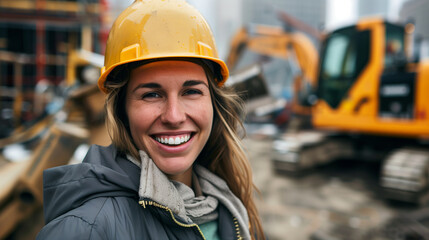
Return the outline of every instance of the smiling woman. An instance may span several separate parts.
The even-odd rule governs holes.
[[[137,148],[145,151],[152,159],[158,168],[174,180],[179,181],[191,186],[192,171],[191,167],[206,143],[211,133],[213,117],[213,108],[207,78],[203,67],[193,62],[181,61],[157,61],[142,66],[131,71],[130,79],[126,87],[125,107],[128,118],[129,128],[133,141]]]
[[[106,94],[106,123],[113,144],[107,147],[92,146],[83,163],[46,170],[44,177],[44,200],[46,225],[38,235],[39,239],[265,239],[253,197],[254,189],[250,165],[241,145],[239,133],[243,131],[239,115],[242,108],[237,95],[230,89],[223,86],[228,77],[228,70],[224,62],[219,58],[210,28],[202,16],[183,0],[137,0],[119,16],[112,28],[106,48],[105,64],[98,82],[99,89]]]

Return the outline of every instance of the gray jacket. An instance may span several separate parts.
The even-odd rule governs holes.
[[[139,193],[140,169],[116,151],[113,145],[108,147],[92,146],[82,164],[63,166],[46,170],[44,174],[44,210],[46,225],[38,235],[36,239],[59,239],[63,240],[72,239],[140,239],[205,239],[196,223],[191,225],[172,212],[169,208],[156,203],[151,199],[140,199],[140,202],[151,203],[139,205]],[[237,226],[237,221],[223,205],[219,203],[218,212],[219,235],[221,239],[240,239],[240,230]]]

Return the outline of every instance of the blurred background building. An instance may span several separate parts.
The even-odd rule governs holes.
[[[318,29],[323,28],[326,17],[326,10],[325,12],[327,1],[325,0],[316,1],[308,0],[297,1],[291,0],[269,0],[265,1],[251,0],[244,0],[245,4],[243,4],[243,21],[246,23],[254,23],[283,26],[284,24],[277,16],[279,12],[285,12]]]
[[[381,15],[386,16],[388,15],[389,7],[389,0],[380,0],[376,1],[368,0],[362,0],[358,1],[358,9],[357,7],[359,17],[366,16]]]
[[[415,37],[419,41],[417,41],[420,46],[420,53],[419,51],[420,58],[425,58],[429,57],[429,27],[427,23],[429,23],[429,14],[428,16],[429,8],[429,1],[425,0],[409,0],[401,7],[399,14],[399,18],[403,21],[409,21],[414,22],[416,27],[415,32]]]

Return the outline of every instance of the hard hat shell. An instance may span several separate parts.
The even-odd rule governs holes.
[[[105,87],[105,82],[109,73],[118,66],[128,63],[137,61],[170,58],[194,58],[205,59],[219,66],[221,78],[216,80],[219,87],[227,80],[229,73],[226,63],[219,59],[213,35],[208,24],[199,12],[185,1],[181,0],[137,0],[121,13],[115,21],[110,31],[106,46],[105,59],[104,66],[101,70],[101,75],[98,81],[98,86],[103,92],[107,93],[108,91]]]

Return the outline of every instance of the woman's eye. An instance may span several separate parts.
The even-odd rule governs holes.
[[[148,99],[155,98],[159,98],[161,97],[158,93],[154,92],[148,92],[150,93],[146,93],[142,95],[142,99]]]
[[[197,94],[201,94],[203,93],[199,90],[195,89],[189,89],[185,91],[184,94],[185,95],[192,95]]]

